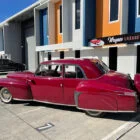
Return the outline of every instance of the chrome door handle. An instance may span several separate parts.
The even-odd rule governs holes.
[[[27,82],[30,83],[35,84],[34,80],[28,79]]]
[[[60,84],[60,87],[63,87],[63,84]]]

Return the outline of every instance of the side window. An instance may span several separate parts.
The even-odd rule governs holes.
[[[4,64],[2,63],[2,59],[0,59],[0,65]]]
[[[65,78],[84,78],[84,75],[80,67],[75,65],[65,65],[65,75],[64,73]]]
[[[8,65],[9,61],[8,63],[8,60],[3,60],[3,65]]]
[[[40,65],[35,74],[35,75],[40,76],[56,77],[61,77],[62,75],[62,65],[56,65],[58,64],[49,65],[51,64],[47,65],[44,64]]]
[[[117,21],[119,18],[119,4],[120,0],[110,0],[110,22]]]

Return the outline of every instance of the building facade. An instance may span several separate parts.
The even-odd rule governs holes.
[[[0,24],[0,54],[4,54],[8,56],[13,60],[19,62],[25,63],[28,67],[28,69],[34,71],[40,62],[52,59],[80,58],[88,58],[97,57],[105,62],[111,69],[126,73],[130,73],[133,78],[135,74],[140,72],[140,49],[139,42],[128,43],[118,44],[105,45],[98,47],[93,47],[89,46],[89,42],[91,39],[102,38],[112,36],[127,34],[134,34],[140,32],[140,28],[139,24],[140,20],[140,0],[40,0]]]

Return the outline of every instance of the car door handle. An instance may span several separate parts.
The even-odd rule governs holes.
[[[63,84],[60,84],[60,87],[63,87]]]
[[[28,83],[32,83],[35,84],[35,81],[30,79],[27,80]]]

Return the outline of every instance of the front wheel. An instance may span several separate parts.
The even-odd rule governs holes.
[[[86,114],[92,117],[103,117],[105,113],[104,112],[94,111],[90,111],[86,110],[86,112],[85,110]]]
[[[0,98],[2,102],[6,103],[10,103],[12,100],[12,95],[11,94],[7,88],[2,88],[0,92]]]

